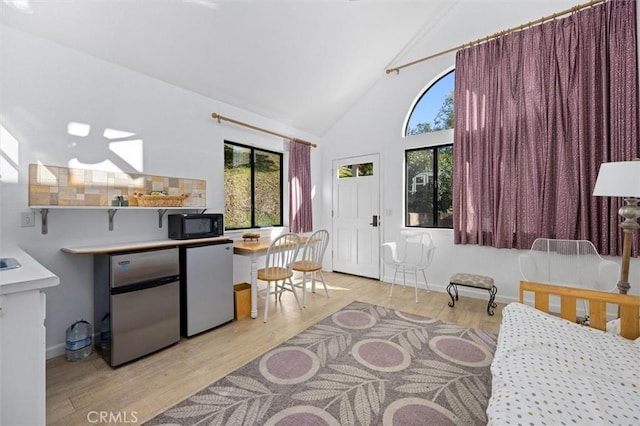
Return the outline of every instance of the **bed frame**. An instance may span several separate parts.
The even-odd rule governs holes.
[[[537,309],[549,314],[549,296],[560,296],[560,316],[570,321],[575,321],[577,317],[576,312],[576,302],[585,300],[589,302],[589,326],[601,330],[605,330],[607,321],[607,304],[617,305],[619,309],[619,316],[621,320],[621,336],[631,340],[640,337],[640,327],[639,323],[640,309],[640,296],[627,295],[577,288],[531,282],[520,281],[520,303],[524,303],[525,292],[534,292],[534,305]]]

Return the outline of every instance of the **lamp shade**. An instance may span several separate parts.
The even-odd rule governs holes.
[[[616,162],[602,163],[601,165],[593,192],[593,196],[626,197],[640,197],[640,161],[626,161],[624,162]]]

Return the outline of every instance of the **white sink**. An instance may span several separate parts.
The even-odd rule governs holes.
[[[13,246],[2,246],[0,249],[0,296],[9,294],[54,286],[59,285],[60,281],[58,277],[39,263],[32,257],[20,248]]]
[[[0,258],[0,271],[4,270],[20,268],[22,265],[14,258]]]

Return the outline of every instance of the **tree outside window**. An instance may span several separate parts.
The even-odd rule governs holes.
[[[283,197],[282,154],[225,141],[224,148],[225,227],[225,229],[245,229],[269,226],[282,226],[283,218],[282,211]]]
[[[427,88],[416,104],[410,115],[405,133],[407,136],[449,129],[453,128],[454,122],[454,93],[455,71],[451,71]]]
[[[430,227],[453,228],[452,184],[453,168],[453,144],[419,148],[405,151],[405,227]],[[405,131],[406,136],[415,135],[454,128],[454,94],[455,72],[451,71],[439,79],[425,90],[411,112]]]

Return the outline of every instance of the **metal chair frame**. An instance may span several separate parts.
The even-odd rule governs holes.
[[[406,273],[413,274],[415,278],[415,302],[418,303],[418,272],[422,273],[427,291],[430,291],[426,274],[426,269],[431,265],[436,248],[430,234],[426,232],[415,233],[411,232],[403,233],[404,239],[398,245],[398,242],[387,242],[382,245],[383,251],[383,259],[387,265],[394,268],[394,274],[388,298],[392,298],[393,290],[398,272],[402,270],[403,278],[403,287],[406,287]],[[392,256],[385,255],[385,251]],[[403,248],[401,253],[399,248]]]
[[[521,253],[518,257],[521,275],[525,281],[577,287],[585,289],[607,291],[611,292],[617,289],[615,285],[619,276],[620,265],[616,262],[602,258],[591,241],[587,240],[578,240],[537,238],[527,252]],[[589,309],[587,301],[583,301],[585,318],[581,321],[588,321],[588,315]]]

